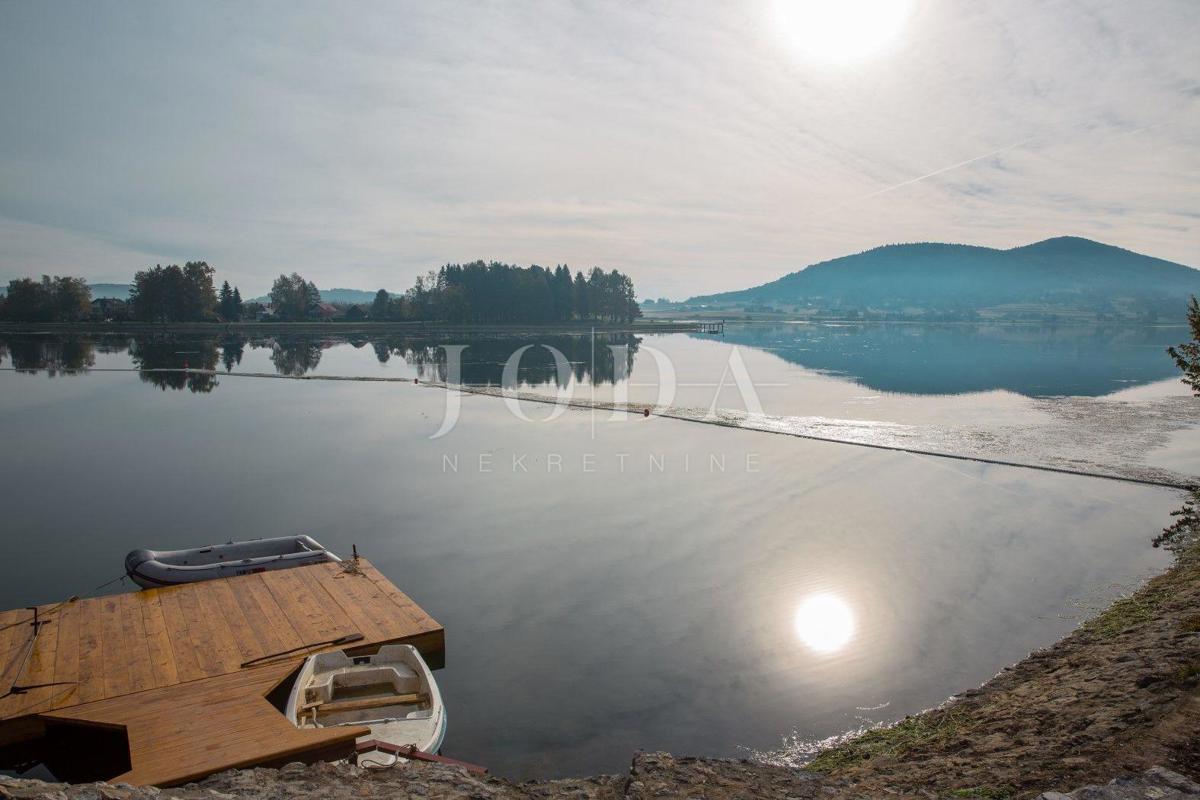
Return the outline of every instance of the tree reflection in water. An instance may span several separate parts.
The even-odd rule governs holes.
[[[7,337],[2,347],[6,349],[16,371],[28,373],[45,372],[50,376],[78,374],[95,364],[95,342],[88,337],[74,336],[53,336],[32,335]]]
[[[213,338],[190,337],[182,338],[166,334],[136,335],[130,339],[129,354],[134,367],[138,369],[142,380],[161,389],[181,390],[185,388],[194,393],[209,393],[217,386],[216,376],[211,374],[181,371],[186,369],[195,370],[215,371],[218,363],[217,339]],[[180,370],[176,371],[159,371],[155,370]]]
[[[521,355],[517,375],[518,385],[554,384],[559,387],[571,379],[599,384],[611,384],[629,375],[641,341],[633,333],[596,335],[594,342],[590,336],[559,335],[536,338],[511,337],[471,338],[461,356],[460,384],[517,388],[504,382],[504,369],[509,359],[522,347],[529,347]],[[443,340],[395,338],[373,342],[378,359],[383,363],[394,353],[418,368],[418,376],[424,380],[444,382],[449,378],[445,346],[456,342],[450,339]],[[571,374],[560,377],[551,347],[563,353],[569,365]]]
[[[294,377],[300,377],[316,369],[319,364],[323,349],[333,346],[343,341],[303,336],[288,336],[268,339],[269,344],[263,345],[271,348],[271,360],[278,374]],[[252,346],[257,347],[261,345],[252,342]]]
[[[221,359],[227,373],[232,371],[233,366],[240,365],[246,341],[245,337],[236,333],[232,333],[223,337],[221,341]]]
[[[228,374],[241,364],[246,347],[266,350],[277,374],[300,378],[318,368],[325,350],[347,344],[359,350],[370,344],[379,363],[386,364],[395,357],[414,367],[421,380],[444,382],[450,377],[446,346],[463,344],[459,382],[471,385],[504,386],[504,369],[511,356],[523,347],[515,382],[520,385],[562,384],[571,380],[609,385],[630,373],[641,339],[635,335],[618,333],[589,336],[556,335],[541,337],[443,337],[415,335],[368,336],[359,334],[351,337],[298,335],[257,336],[229,333],[218,336],[161,334],[69,336],[8,334],[0,336],[0,359],[7,355],[15,369],[25,372],[46,372],[52,375],[77,373],[95,365],[95,353],[116,354],[127,352],[132,366],[145,382],[160,388],[206,393],[218,386],[214,373],[220,364]],[[560,376],[552,347],[565,355],[570,372]]]

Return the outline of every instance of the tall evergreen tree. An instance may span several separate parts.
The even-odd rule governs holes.
[[[223,283],[221,288],[218,293],[218,312],[222,319],[228,321],[232,320],[233,310],[233,293],[229,283],[226,279]]]
[[[1187,315],[1192,341],[1168,348],[1168,352],[1185,375],[1181,380],[1190,387],[1196,396],[1200,396],[1200,304],[1195,296],[1190,299]]]
[[[372,303],[369,314],[372,319],[379,320],[387,319],[388,314],[390,297],[387,291],[381,288],[377,292]]]

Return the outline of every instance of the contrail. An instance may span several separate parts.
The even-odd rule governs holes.
[[[924,180],[995,156],[1014,149],[1025,146],[1039,138],[1035,136],[981,155],[881,189],[861,196],[842,204],[842,206],[869,199]],[[1132,129],[1108,138],[1109,141],[1145,132],[1162,126],[1165,123],[1155,123],[1141,127]]]
[[[924,180],[1003,153],[1028,144],[1037,137],[1030,138],[998,149],[990,152],[931,172],[881,189],[854,199],[848,202],[857,202],[875,197]]]

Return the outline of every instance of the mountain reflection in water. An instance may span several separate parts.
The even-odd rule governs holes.
[[[729,343],[768,351],[786,361],[813,370],[845,376],[875,391],[921,395],[966,393],[1001,389],[1027,396],[1100,396],[1131,385],[1145,384],[1175,376],[1177,370],[1165,351],[1167,346],[1188,339],[1184,327],[1068,325],[781,324],[783,325],[727,325],[725,339]]]

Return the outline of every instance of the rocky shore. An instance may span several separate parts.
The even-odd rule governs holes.
[[[1200,788],[1193,780],[1200,776],[1200,546],[1191,546],[1169,570],[1080,627],[1071,636],[1005,670],[984,685],[953,698],[939,708],[866,733],[822,752],[803,769],[732,760],[679,758],[664,754],[637,754],[627,774],[518,784],[441,765],[407,764],[379,770],[328,764],[228,772],[191,785],[165,790],[94,784],[73,786],[0,778],[0,798],[51,800],[246,798],[250,800],[317,798],[565,798],[600,800],[689,797],[709,800],[908,797],[931,798],[1025,798],[1091,800],[1198,797]]]
[[[869,793],[814,773],[746,762],[705,759],[677,759],[665,754],[638,754],[628,775],[514,784],[501,779],[477,776],[460,768],[425,764],[405,764],[394,768],[366,770],[342,764],[292,764],[276,770],[262,768],[222,773],[195,784],[169,789],[103,784],[68,785],[0,777],[0,798],[7,800],[312,800],[556,800],[646,800],[662,798],[703,798],[710,800],[806,800],[810,798],[859,798],[905,796],[895,792]],[[1104,786],[1086,786],[1066,794],[1051,790],[1037,795],[1038,800],[1171,800],[1200,797],[1200,785],[1173,771],[1155,767],[1141,774],[1120,778]],[[939,793],[929,791],[917,796],[998,798],[1006,795],[978,791]]]

